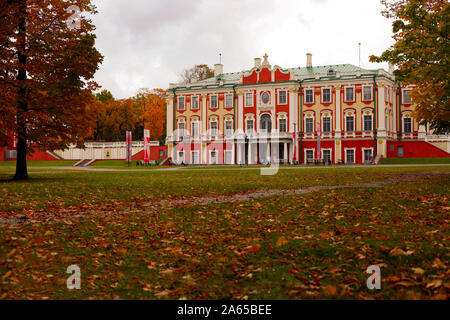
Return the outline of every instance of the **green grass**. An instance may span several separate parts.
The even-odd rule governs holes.
[[[111,207],[104,206],[104,214],[96,214],[68,223],[38,224],[17,228],[0,228],[0,275],[2,279],[0,297],[7,299],[87,299],[91,298],[114,299],[300,299],[327,298],[356,299],[448,299],[449,288],[448,249],[449,194],[450,176],[425,177],[413,182],[401,182],[380,188],[355,188],[321,191],[305,195],[277,197],[226,204],[178,207],[147,213],[137,202],[131,207],[119,201]],[[139,174],[84,173],[77,176],[78,186],[88,192],[88,197],[78,199],[80,204],[91,200],[90,186],[99,187],[98,180],[114,190],[112,194],[102,192],[105,199],[115,199],[120,191],[114,189],[126,181],[136,187],[145,180],[145,189],[135,190],[136,194],[164,186],[166,194],[162,198],[224,193],[221,188],[228,187],[226,193],[258,189],[370,181],[416,171],[420,169],[377,168],[372,170],[350,169],[339,171],[311,170],[283,171],[277,176],[263,178],[256,172],[210,172],[168,173],[146,172]],[[374,263],[382,266],[382,290],[372,292],[366,288],[366,268]],[[81,267],[82,288],[79,292],[66,290],[66,268],[73,263]],[[51,175],[50,195],[69,183],[75,176],[69,173]],[[25,202],[36,184],[43,184],[46,179],[42,177],[23,186],[22,193]],[[10,188],[13,184],[3,182],[0,188]],[[449,170],[443,168],[419,170]]]
[[[103,161],[99,161],[95,162],[91,165],[88,167],[97,168],[104,168],[125,169],[153,169],[162,168],[156,165],[146,166],[142,166],[139,160],[139,165],[137,165],[138,160],[137,162],[136,160],[132,161],[129,165],[126,161],[122,160],[101,160]],[[161,162],[158,159],[157,163]]]
[[[34,167],[70,167],[74,165],[77,161],[72,161],[68,160],[70,161],[27,161],[27,166],[31,168]],[[15,167],[17,162],[13,161],[6,161],[4,162],[0,162],[0,168],[3,167]]]
[[[381,159],[380,165],[381,164],[450,164],[450,157],[446,157],[444,158],[387,158]]]

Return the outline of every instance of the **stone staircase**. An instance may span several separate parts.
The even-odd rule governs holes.
[[[86,159],[85,160],[81,160],[74,164],[73,166],[76,167],[87,167],[92,164],[96,160]]]

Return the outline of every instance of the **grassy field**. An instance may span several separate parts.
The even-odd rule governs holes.
[[[381,159],[380,164],[450,164],[450,157],[445,157],[447,158],[387,158]]]
[[[29,167],[70,167],[74,165],[77,161],[27,161],[28,168]],[[14,161],[6,161],[4,162],[0,162],[0,168],[3,167],[7,167],[7,168],[16,166],[16,162]]]
[[[21,214],[33,219],[35,223],[19,227],[0,227],[0,299],[92,299],[312,299],[316,298],[379,299],[449,298],[448,226],[450,209],[449,196],[450,175],[424,176],[409,182],[401,180],[404,175],[424,171],[450,171],[448,167],[363,168],[282,170],[275,176],[259,176],[259,170],[230,170],[220,171],[202,170],[163,172],[150,171],[140,172],[32,172],[33,179],[25,183],[10,182],[11,168],[0,169],[0,209],[3,217]],[[229,195],[267,189],[294,189],[323,185],[337,185],[384,180],[398,176],[398,183],[378,188],[351,188],[319,191],[303,195],[275,197],[231,203],[196,205],[195,197]],[[66,268],[73,264],[80,265],[82,276],[82,290],[70,292],[66,287]],[[366,267],[379,264],[382,271],[382,290],[371,291],[366,288]],[[168,208],[150,206],[156,200],[192,199],[192,203]],[[56,214],[67,216],[79,213],[86,217],[68,220],[56,220],[48,225],[42,222]]]

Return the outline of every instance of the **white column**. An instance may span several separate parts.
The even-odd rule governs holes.
[[[285,163],[288,159],[287,150],[288,149],[287,147],[287,143],[282,144],[284,145],[284,152],[283,159]]]
[[[340,138],[341,136],[341,117],[342,113],[341,108],[341,87],[342,86],[338,85],[336,87],[336,109],[335,122],[336,126],[335,135],[336,138]]]
[[[385,123],[386,108],[385,101],[385,86],[382,84],[378,86],[378,100],[377,98],[378,106],[377,114],[378,118],[378,126],[377,130],[380,136],[385,136],[385,132],[386,128]]]
[[[244,115],[243,108],[243,94],[244,93],[240,92],[238,94],[238,108],[237,112],[238,116],[238,125],[237,127],[240,132],[244,131],[243,130]]]
[[[202,134],[203,136],[206,132],[207,116],[206,118],[207,110],[207,104],[206,99],[207,95],[205,94],[203,94],[202,97]]]
[[[167,115],[166,119],[167,129],[167,136],[169,137],[173,137],[173,132],[174,130],[173,125],[174,105],[174,97],[172,96],[170,96],[167,102]]]
[[[298,107],[298,97],[297,90],[295,89],[290,89],[289,92],[290,97],[289,106],[289,127],[288,132],[293,132],[294,130],[294,123],[296,123],[298,117],[297,113]]]

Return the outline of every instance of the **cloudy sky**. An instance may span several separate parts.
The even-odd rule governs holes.
[[[383,7],[378,0],[175,0],[94,0],[99,12],[93,19],[97,27],[97,48],[106,57],[95,78],[103,88],[111,91],[116,98],[124,98],[135,95],[139,88],[168,88],[170,82],[178,82],[181,71],[197,64],[205,63],[211,66],[218,62],[221,53],[225,72],[235,72],[250,69],[253,65],[253,58],[268,54],[270,63],[284,68],[306,66],[306,52],[313,53],[313,65],[323,65],[348,63],[358,65],[358,43],[361,42],[361,66],[367,68],[388,67],[383,64],[370,64],[368,58],[370,54],[378,54],[393,44],[391,28],[391,22],[380,14]]]

